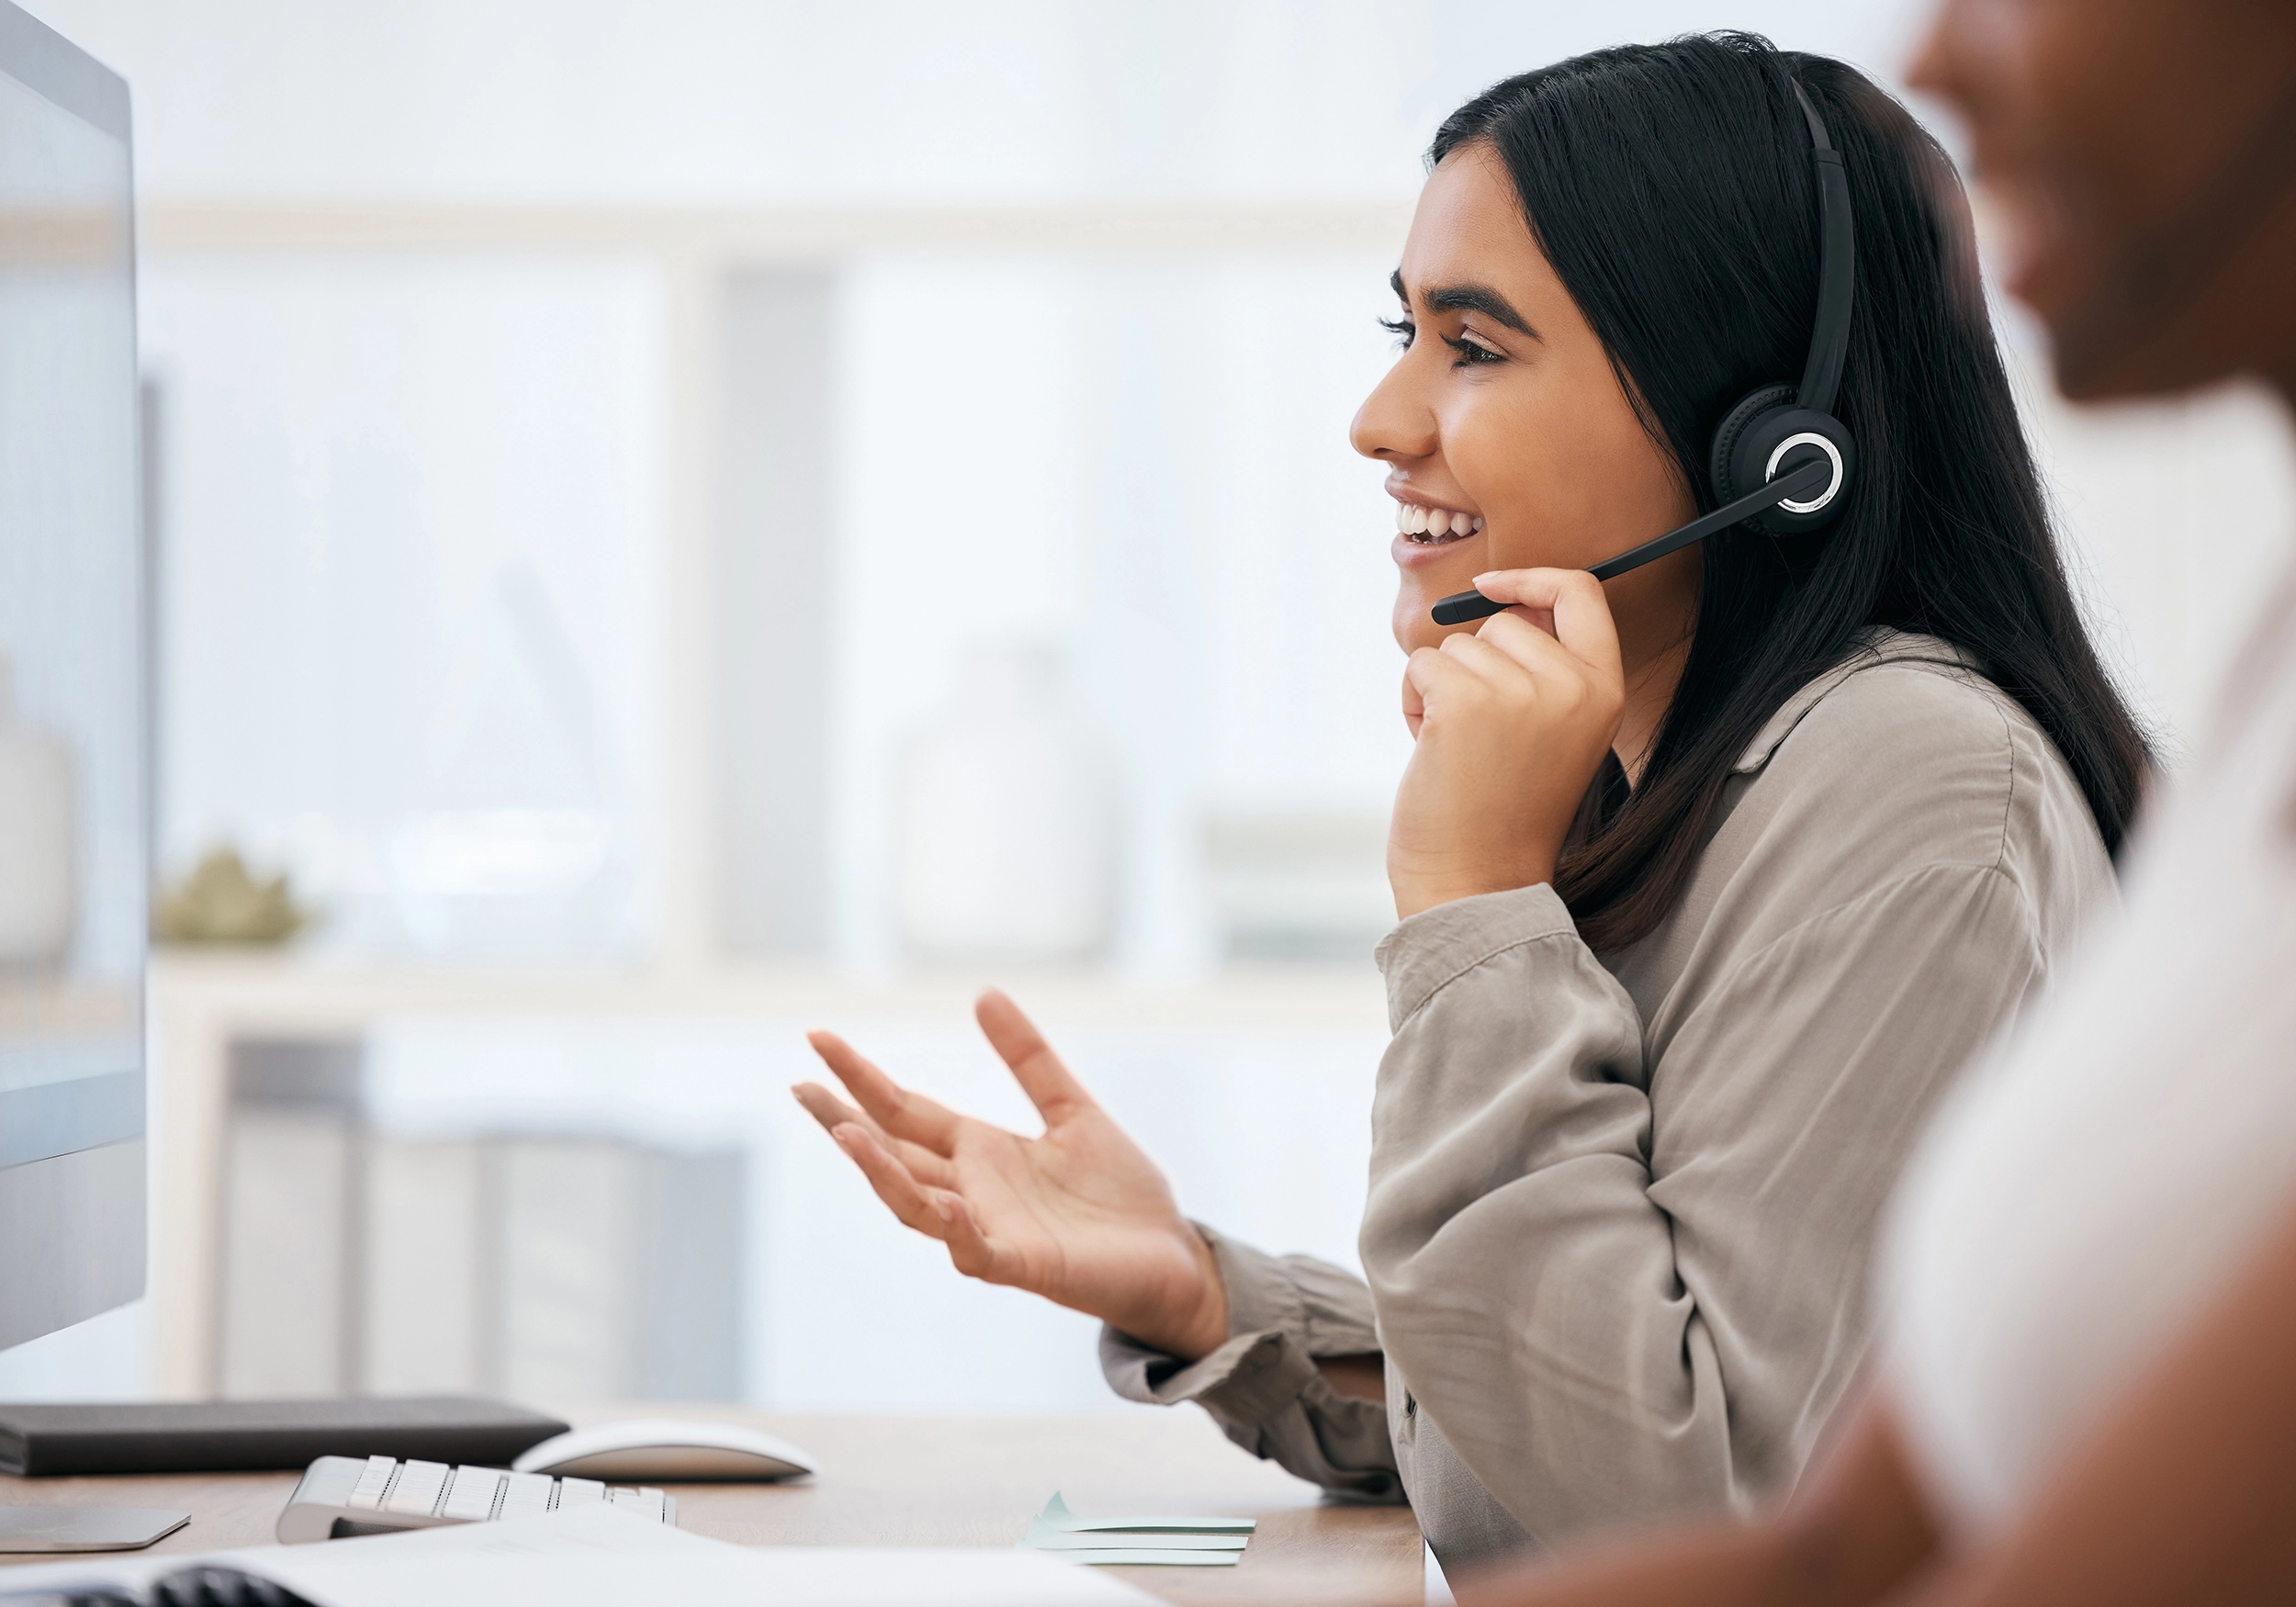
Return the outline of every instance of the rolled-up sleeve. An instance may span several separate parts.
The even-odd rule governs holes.
[[[1380,946],[1394,1037],[1379,1075],[1369,1197],[1360,1242],[1396,1400],[1393,1429],[1402,1474],[1413,1479],[1413,1424],[1423,1413],[1484,1489],[1537,1541],[1669,1513],[1739,1507],[1793,1477],[1862,1354],[1864,1246],[1910,1135],[1952,1071],[2015,1010],[2040,966],[2030,910],[2015,884],[1987,865],[1931,865],[1811,916],[1703,981],[1656,1051],[1626,989],[1584,944],[1558,896],[1546,885],[1458,901],[1412,916]]]
[[[1326,1263],[1303,1255],[1270,1256],[1199,1224],[1198,1229],[1213,1251],[1226,1286],[1231,1337],[1218,1348],[1192,1364],[1156,1350],[1112,1328],[1102,1329],[1101,1357],[1104,1374],[1120,1396],[1158,1405],[1192,1401],[1203,1407],[1232,1442],[1345,1500],[1400,1502],[1403,1498],[1383,1406],[1342,1395],[1320,1374],[1316,1358],[1374,1353],[1379,1348],[1368,1289],[1361,1280]]]

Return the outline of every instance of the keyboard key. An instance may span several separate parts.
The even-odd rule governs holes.
[[[499,1470],[456,1467],[439,1515],[448,1519],[467,1522],[486,1521],[491,1518],[503,1475]]]
[[[379,1511],[384,1494],[398,1466],[397,1460],[389,1456],[369,1456],[353,1490],[347,1498],[346,1504],[353,1508]]]
[[[656,1522],[662,1522],[665,1517],[665,1493],[662,1489],[650,1488],[635,1489],[617,1488],[611,1490],[609,1498],[613,1504],[636,1515]]]
[[[545,1475],[513,1473],[506,1474],[507,1487],[504,1491],[499,1515],[503,1520],[547,1511],[550,1508],[555,1480]]]
[[[392,1513],[429,1516],[435,1511],[451,1471],[446,1464],[409,1459],[382,1509]]]
[[[602,1502],[606,1498],[606,1486],[601,1481],[573,1477],[566,1477],[559,1479],[560,1492],[555,1507],[560,1511]]]

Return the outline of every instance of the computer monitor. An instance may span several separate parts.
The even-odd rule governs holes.
[[[145,1087],[143,999],[148,855],[137,350],[128,84],[25,12],[0,0],[0,1349],[16,1345],[140,1297],[145,1278]]]

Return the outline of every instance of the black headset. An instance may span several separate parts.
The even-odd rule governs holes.
[[[1818,193],[1821,253],[1819,287],[1810,350],[1798,388],[1779,382],[1754,390],[1731,408],[1715,431],[1707,466],[1719,507],[1694,522],[1591,568],[1591,574],[1604,581],[1742,523],[1773,536],[1819,530],[1840,513],[1856,463],[1851,433],[1831,413],[1846,354],[1854,284],[1854,227],[1845,167],[1817,109],[1797,81],[1788,83],[1809,125]],[[1507,606],[1469,590],[1440,600],[1431,611],[1435,623],[1446,626],[1500,613]]]

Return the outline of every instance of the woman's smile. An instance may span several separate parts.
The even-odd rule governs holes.
[[[1399,501],[1397,511],[1396,524],[1398,532],[1421,545],[1440,545],[1482,531],[1483,520],[1466,511],[1409,501]]]
[[[1480,538],[1484,528],[1483,517],[1468,511],[1398,497],[1396,513],[1396,534],[1391,545],[1394,562],[1405,569],[1437,559],[1455,558],[1470,538]]]

